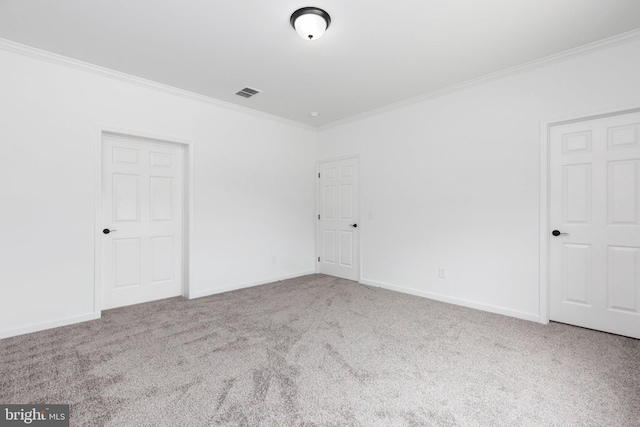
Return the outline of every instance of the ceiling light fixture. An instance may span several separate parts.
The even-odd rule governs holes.
[[[290,21],[291,25],[295,29],[299,36],[306,40],[315,40],[320,38],[328,28],[331,22],[331,19],[328,13],[321,9],[314,7],[305,7],[295,11],[291,16]]]

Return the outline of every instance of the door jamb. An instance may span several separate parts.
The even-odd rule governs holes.
[[[362,217],[362,203],[361,205],[362,184],[360,178],[360,174],[361,164],[359,155],[349,155],[339,157],[320,160],[316,161],[316,209],[315,232],[316,248],[314,260],[316,274],[319,274],[319,264],[316,259],[320,256],[321,249],[320,246],[320,234],[319,222],[316,216],[320,214],[320,188],[321,181],[317,177],[320,172],[320,167],[323,163],[327,163],[351,159],[357,159],[358,163],[358,173],[357,177],[358,187],[358,194],[357,199],[359,216],[358,214],[357,222],[359,230],[358,237],[358,262],[357,277],[356,281],[360,284],[362,267],[362,242],[363,228],[360,220]]]
[[[94,178],[95,176],[94,199],[94,303],[93,309],[94,319],[101,318],[102,268],[102,250],[101,246],[102,210],[102,144],[103,136],[108,135],[123,136],[151,142],[166,143],[181,147],[183,151],[183,248],[182,261],[183,265],[182,290],[182,297],[192,298],[193,291],[190,285],[193,278],[192,272],[193,236],[193,227],[194,173],[194,145],[192,141],[187,139],[168,135],[158,134],[100,124],[96,124],[95,129]]]
[[[550,285],[549,262],[549,247],[550,241],[549,237],[550,213],[549,189],[550,183],[550,160],[549,156],[550,132],[551,127],[555,126],[631,113],[640,112],[640,106],[634,106],[608,110],[589,114],[565,116],[542,120],[540,122],[540,197],[539,204],[540,208],[539,219],[539,323],[548,324],[550,320],[549,306]]]

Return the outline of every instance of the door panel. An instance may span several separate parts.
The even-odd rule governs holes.
[[[104,136],[102,147],[102,229],[114,230],[107,234],[99,233],[102,244],[102,308],[105,309],[182,295],[183,184],[182,149],[177,145],[149,142],[126,137]]]
[[[114,287],[119,288],[130,286],[138,286],[140,283],[141,270],[140,272],[140,238],[114,238],[112,244],[114,256],[113,261],[115,272],[115,280]]]
[[[638,204],[640,198],[639,194],[640,186],[639,160],[623,160],[623,161],[608,162],[608,216],[610,225],[638,225],[640,210]]]
[[[359,280],[359,228],[353,226],[358,224],[358,162],[356,158],[331,162],[321,163],[320,169],[319,244],[319,272],[353,280]]]
[[[117,174],[113,174],[113,198],[112,203],[114,207],[114,219],[117,221],[137,221],[139,216],[139,207],[140,203],[139,196],[139,177],[134,175]]]
[[[322,230],[323,236],[323,254],[321,257],[322,262],[331,264],[335,264],[336,259],[335,257],[336,249],[336,245],[335,230]]]
[[[349,231],[340,231],[340,244],[341,242],[340,253],[341,257],[340,261],[340,265],[347,267],[353,267],[354,232]]]
[[[340,211],[341,213],[340,218],[344,220],[354,220],[353,209],[353,205],[354,191],[352,183],[345,185],[341,185],[340,192]]]
[[[550,237],[550,319],[562,322],[623,335],[640,338],[640,113],[631,113],[553,126],[550,130],[550,229],[567,233]]]
[[[172,218],[173,203],[172,199],[173,183],[173,178],[161,177],[150,177],[151,205],[151,221],[170,221]]]
[[[172,261],[176,256],[173,246],[174,236],[166,236],[162,237],[151,237],[152,263],[152,281],[155,282],[164,281],[173,279],[173,263]]]
[[[563,217],[565,223],[582,224],[589,224],[591,221],[591,164],[583,164],[581,165],[571,165],[563,167]]]
[[[590,274],[591,262],[591,246],[582,244],[569,244],[565,243],[563,246],[563,261],[564,265],[563,278],[563,301],[581,304],[588,306],[589,304]]]
[[[620,149],[640,147],[640,124],[633,124],[631,125],[627,125],[608,128],[608,147],[610,150],[615,149]]]
[[[608,308],[636,314],[640,313],[640,248],[609,246],[608,251]]]
[[[323,202],[324,200],[323,208],[321,211],[321,217],[326,220],[335,219],[335,211],[336,189],[335,185],[326,185],[323,189]]]

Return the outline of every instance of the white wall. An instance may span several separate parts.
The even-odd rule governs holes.
[[[94,224],[96,124],[193,141],[195,183],[191,295],[197,296],[314,272],[315,155],[316,131],[281,120],[196,100],[75,68],[0,50],[0,338],[21,333],[92,318],[94,313],[94,239],[99,237],[100,224]],[[272,255],[277,256],[277,264],[272,264]]]
[[[533,320],[539,320],[540,122],[568,115],[579,116],[640,105],[640,39],[631,42],[563,60],[472,86],[444,95],[387,110],[323,130],[318,139],[318,160],[356,154],[361,158],[362,282]],[[438,278],[438,267],[447,268],[447,279]],[[371,221],[367,216],[369,210],[374,215]]]
[[[191,294],[205,295],[314,271],[314,161],[355,154],[360,156],[361,178],[362,282],[535,320],[539,317],[539,185],[540,121],[568,115],[575,116],[640,105],[640,40],[558,62],[368,116],[319,132],[280,120],[204,102],[66,66],[0,50],[0,338],[94,317],[94,241],[101,226],[94,223],[96,124],[193,141],[195,165],[194,236],[192,259]],[[447,267],[448,279],[437,278],[437,267]]]

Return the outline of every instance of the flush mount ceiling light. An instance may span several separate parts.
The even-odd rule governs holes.
[[[295,11],[291,16],[290,21],[291,24],[298,34],[301,37],[306,40],[315,40],[320,38],[324,33],[331,23],[331,19],[328,13],[321,9],[314,7],[305,7]]]

